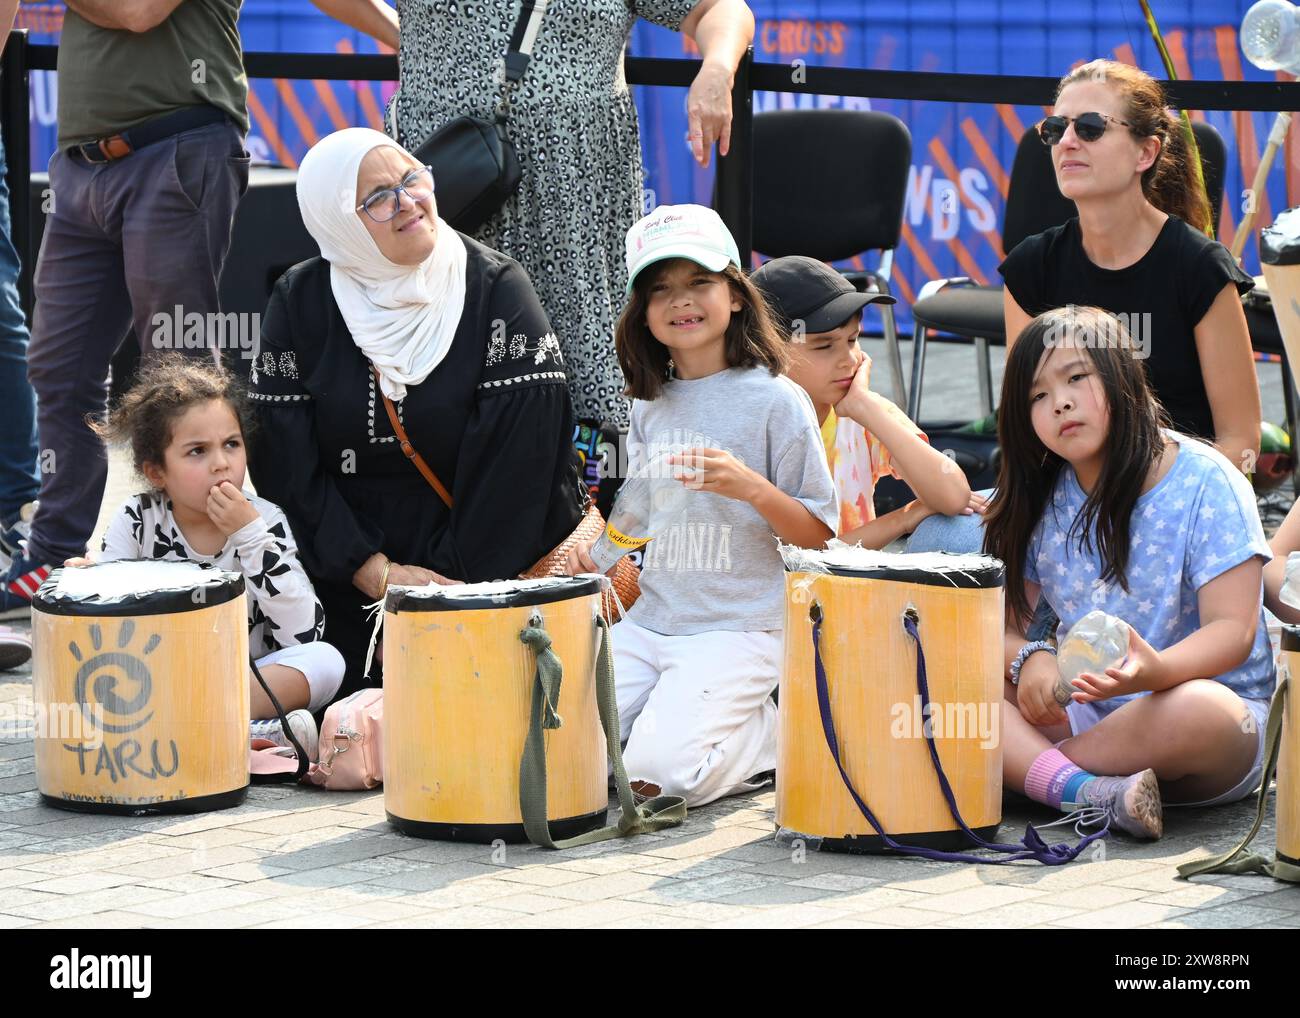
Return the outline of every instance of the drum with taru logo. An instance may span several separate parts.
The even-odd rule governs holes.
[[[549,780],[546,815],[554,838],[567,838],[604,826],[608,801],[606,744],[598,712],[594,679],[602,585],[597,577],[563,577],[438,587],[391,587],[384,602],[383,653],[385,675],[384,792],[387,817],[401,832],[423,837],[484,842],[525,840],[520,794],[522,753],[528,733],[537,657],[519,638],[524,628],[541,624],[564,668],[556,710],[564,724],[545,733],[545,753]]]
[[[53,571],[32,599],[33,678],[36,719],[36,769],[39,792],[48,804],[67,809],[117,814],[190,813],[227,808],[241,803],[248,791],[248,638],[244,578],[238,573],[183,562],[121,561]]]
[[[780,679],[776,792],[776,824],[791,833],[821,839],[821,847],[849,851],[878,851],[887,847],[854,798],[850,785],[889,837],[908,845],[946,850],[967,844],[950,809],[929,752],[931,738],[965,823],[983,838],[993,837],[1001,818],[1002,784],[1001,722],[1004,642],[1003,567],[996,559],[975,555],[898,555],[841,546],[822,553],[783,548],[787,570],[784,668]],[[924,654],[927,704],[918,680],[918,643]],[[819,662],[825,693],[819,696]]]
[[[1288,692],[1284,708],[1276,774],[1276,856],[1278,861],[1300,867],[1300,706],[1296,692],[1296,683],[1300,675],[1300,627],[1287,626],[1283,632],[1281,642],[1281,660],[1289,677]]]

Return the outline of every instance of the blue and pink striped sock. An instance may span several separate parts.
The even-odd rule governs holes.
[[[1029,798],[1057,809],[1063,808],[1063,803],[1074,804],[1082,802],[1082,788],[1088,782],[1094,779],[1095,775],[1085,771],[1074,764],[1057,749],[1053,747],[1040,754],[1031,765],[1025,779],[1025,793]]]

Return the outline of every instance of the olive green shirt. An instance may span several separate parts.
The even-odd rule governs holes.
[[[247,85],[237,24],[242,0],[182,0],[167,19],[153,29],[140,33],[102,28],[87,21],[69,7],[64,20],[58,52],[58,145],[62,148],[106,137],[180,108],[209,104],[225,111],[244,134],[248,132]]]

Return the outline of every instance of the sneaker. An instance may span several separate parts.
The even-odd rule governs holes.
[[[314,716],[307,709],[299,709],[288,713],[287,718],[291,731],[305,751],[310,762],[318,759],[318,732]],[[250,740],[262,739],[280,747],[292,748],[292,744],[283,731],[282,724],[278,717],[273,719],[251,721],[249,727]]]
[[[21,507],[16,517],[0,520],[0,548],[7,556],[16,557],[23,553],[23,543],[30,537],[32,521],[39,505],[39,501],[30,501]]]
[[[1153,770],[1149,769],[1126,777],[1098,777],[1087,782],[1082,789],[1083,802],[1078,805],[1103,810],[1110,819],[1111,828],[1117,828],[1137,838],[1159,839],[1163,832],[1162,800],[1156,776]]]
[[[31,639],[29,634],[6,627],[0,627],[0,671],[19,667],[27,663],[32,655]]]
[[[30,605],[31,599],[52,570],[53,566],[36,562],[28,558],[24,549],[13,557],[8,569],[0,581],[0,619],[10,619],[30,617]]]

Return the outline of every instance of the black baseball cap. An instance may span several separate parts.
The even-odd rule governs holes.
[[[768,261],[752,274],[751,280],[768,301],[783,329],[789,334],[796,321],[803,321],[803,331],[808,334],[823,333],[839,327],[856,312],[871,303],[894,304],[896,298],[884,294],[858,292],[842,274],[823,262],[807,256],[785,256]]]

